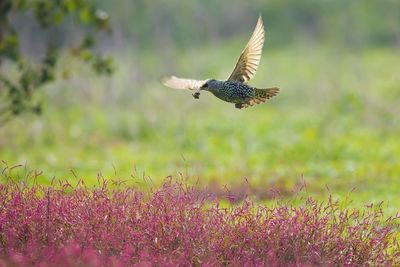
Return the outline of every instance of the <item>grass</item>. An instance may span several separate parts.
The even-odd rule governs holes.
[[[98,172],[106,177],[128,179],[132,175],[136,177],[150,176],[159,186],[166,176],[186,174],[202,185],[240,187],[246,177],[249,182],[251,191],[263,199],[266,192],[276,187],[290,195],[304,179],[311,197],[324,200],[329,195],[341,198],[352,192],[356,205],[385,200],[395,212],[399,204],[399,164],[400,146],[398,140],[400,129],[398,116],[399,78],[396,72],[400,54],[395,48],[371,48],[354,51],[328,46],[300,46],[269,49],[267,44],[260,68],[252,84],[256,86],[280,86],[281,94],[266,104],[240,111],[204,92],[198,100],[194,100],[189,93],[162,88],[156,79],[167,73],[168,61],[158,58],[157,53],[127,54],[119,58],[119,72],[110,80],[77,78],[68,83],[62,82],[46,89],[45,99],[47,107],[42,117],[22,117],[5,126],[0,133],[0,157],[10,165],[27,163],[27,169],[36,168],[44,173],[39,179],[40,183],[49,184],[52,178],[84,179],[87,184],[95,183]],[[190,77],[225,77],[236,60],[235,53],[243,44],[233,41],[226,47],[224,43],[184,51],[168,69],[172,73]],[[141,77],[132,78],[138,60],[143,63]],[[87,78],[90,73],[83,73]]]
[[[243,44],[234,40],[228,44],[221,43],[185,51],[171,51],[170,55],[144,51],[140,54],[127,53],[118,55],[119,71],[111,80],[96,78],[67,59],[60,65],[68,69],[78,69],[83,76],[44,88],[45,111],[42,117],[22,116],[0,129],[1,184],[0,189],[0,265],[84,265],[99,266],[103,264],[122,266],[135,263],[227,265],[231,263],[255,265],[398,265],[398,219],[387,215],[398,214],[400,187],[400,154],[399,91],[400,78],[397,73],[400,51],[395,48],[367,48],[356,51],[324,45],[300,45],[269,49],[267,44],[261,65],[252,85],[261,87],[280,86],[280,95],[263,105],[240,111],[206,93],[195,101],[189,93],[162,88],[157,79],[168,71],[182,76],[224,78],[230,71]],[[167,177],[185,177],[185,183],[165,182]],[[107,186],[101,177],[123,184]]]
[[[400,249],[396,241],[398,218],[385,218],[381,206],[358,209],[343,208],[336,201],[320,202],[310,199],[304,200],[300,206],[282,205],[268,206],[260,205],[248,200],[237,206],[226,208],[222,207],[218,200],[206,201],[208,197],[185,183],[172,180],[166,181],[160,189],[143,193],[134,188],[122,186],[111,189],[105,180],[100,180],[96,188],[91,189],[82,182],[76,187],[65,181],[49,187],[35,184],[32,180],[24,181],[34,184],[16,183],[7,175],[8,182],[0,185],[0,263],[6,265],[31,266],[53,266],[59,264],[63,266],[94,266],[159,265],[266,266],[305,266],[314,265],[335,266],[339,265],[354,266],[366,265],[393,266],[399,264]]]

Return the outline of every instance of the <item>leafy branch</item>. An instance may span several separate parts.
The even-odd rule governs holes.
[[[21,51],[19,31],[14,28],[10,22],[11,17],[20,14],[30,13],[34,14],[34,19],[43,30],[47,31],[51,29],[62,30],[63,23],[72,18],[74,24],[85,32],[76,45],[68,48],[70,55],[90,65],[96,73],[103,75],[111,75],[114,70],[112,59],[95,51],[96,39],[93,34],[101,31],[107,33],[111,32],[108,13],[96,8],[86,0],[0,0],[0,126],[4,125],[8,120],[25,112],[40,114],[42,110],[41,103],[36,100],[34,96],[41,87],[57,79],[55,74],[61,51],[66,47],[61,46],[57,47],[52,42],[50,37],[46,44],[47,48],[45,55],[38,62],[33,62]],[[17,74],[9,71],[13,66],[17,70]],[[32,42],[44,42],[41,40],[32,40]]]

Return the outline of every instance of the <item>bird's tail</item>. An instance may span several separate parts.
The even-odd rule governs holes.
[[[256,95],[248,102],[241,105],[243,106],[241,107],[246,108],[253,105],[262,103],[275,96],[279,93],[279,89],[278,87],[274,87],[272,88],[267,88],[261,89],[255,88],[256,90]]]
[[[269,99],[275,96],[279,93],[279,88],[275,87],[271,88],[259,89],[256,88],[255,91],[256,89],[255,99],[260,100],[258,101],[264,102],[268,99]]]
[[[261,89],[255,88],[255,96],[246,103],[242,104],[241,107],[245,107],[244,108],[265,102],[267,100],[275,96],[279,93],[279,88],[275,87],[271,88],[267,88]]]

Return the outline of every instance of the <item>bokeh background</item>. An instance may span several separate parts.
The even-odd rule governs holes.
[[[15,118],[0,129],[0,158],[10,165],[22,164],[21,175],[32,170],[42,171],[38,181],[48,184],[54,177],[71,181],[82,179],[89,184],[96,184],[98,174],[111,179],[122,179],[139,184],[146,175],[157,185],[169,176],[185,176],[190,181],[217,193],[227,187],[231,190],[253,195],[261,200],[269,200],[276,191],[284,197],[290,197],[305,183],[307,194],[323,200],[329,195],[343,198],[350,195],[356,206],[371,202],[388,201],[390,207],[396,209],[400,204],[400,65],[400,2],[395,0],[335,1],[240,1],[206,1],[156,0],[115,1],[95,0],[95,4],[111,16],[112,34],[100,34],[99,50],[113,57],[118,69],[112,77],[99,77],[81,63],[64,56],[58,74],[61,79],[44,87],[39,96],[44,103],[44,113],[40,116],[29,114]],[[191,78],[227,79],[253,30],[259,13],[263,17],[267,34],[260,66],[251,84],[260,87],[278,86],[281,90],[279,96],[264,104],[241,111],[204,92],[197,101],[187,92],[165,88],[159,82],[160,77],[171,74]],[[55,39],[61,45],[71,43],[81,32],[68,23],[51,32],[41,32],[29,14],[16,16],[13,21],[22,37],[21,46],[33,59],[44,49],[40,40]]]

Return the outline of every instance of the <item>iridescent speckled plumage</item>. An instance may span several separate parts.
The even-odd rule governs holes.
[[[167,77],[162,80],[162,83],[166,86],[179,89],[188,89],[194,91],[193,96],[195,98],[199,98],[201,90],[209,91],[214,94],[218,98],[227,102],[234,103],[236,108],[243,108],[264,102],[268,99],[278,94],[279,89],[275,87],[273,88],[259,89],[251,86],[245,83],[255,76],[260,60],[265,37],[263,22],[260,15],[254,31],[247,45],[239,58],[231,75],[226,81],[221,81],[213,79],[200,80],[184,79],[173,76]]]

